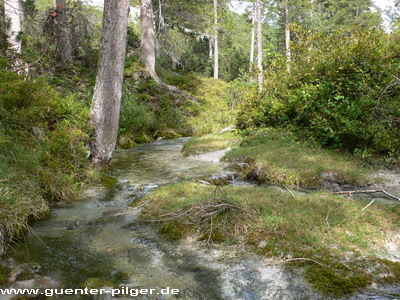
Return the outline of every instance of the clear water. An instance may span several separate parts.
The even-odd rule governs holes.
[[[278,265],[270,266],[258,257],[238,247],[215,246],[209,247],[194,241],[171,242],[164,239],[152,225],[139,220],[139,210],[126,206],[157,186],[189,179],[220,175],[225,172],[220,164],[204,162],[181,156],[180,152],[186,139],[163,141],[116,152],[113,162],[114,174],[119,183],[115,188],[99,188],[85,192],[80,201],[52,209],[50,219],[33,224],[33,232],[26,237],[26,242],[16,246],[9,254],[20,265],[27,264],[40,266],[39,275],[52,277],[60,287],[79,288],[89,278],[98,278],[134,288],[152,288],[159,289],[168,287],[181,290],[179,296],[168,298],[161,296],[142,296],[135,299],[243,299],[247,300],[268,299],[328,299],[311,290],[301,276]],[[396,299],[396,291],[386,291],[378,296],[375,292],[356,295],[351,299]],[[72,299],[77,297],[58,296],[58,299]]]

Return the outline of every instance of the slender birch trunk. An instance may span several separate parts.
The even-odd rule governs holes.
[[[9,43],[9,49],[13,52],[19,54],[21,53],[21,42],[18,38],[18,35],[21,30],[21,24],[20,15],[21,9],[19,0],[4,0],[4,9],[5,19],[8,24],[6,31],[8,43]]]
[[[291,48],[290,44],[291,42],[290,29],[289,24],[290,26],[290,21],[289,10],[288,1],[286,0],[284,4],[285,22],[285,42],[286,54],[287,66],[287,70],[290,74],[291,70]]]
[[[130,4],[130,0],[105,0],[104,5],[103,25],[100,49],[100,55],[93,99],[91,109],[91,119],[94,129],[94,136],[91,145],[91,156],[93,164],[97,167],[102,168],[110,162],[116,143],[118,133],[119,123],[120,108],[122,93],[124,68],[127,40],[128,13]]]
[[[263,68],[262,64],[263,60],[262,36],[262,5],[261,0],[257,0],[257,60],[258,74],[258,78],[259,92],[261,93],[263,89],[264,76],[263,75]]]
[[[56,28],[57,46],[60,58],[63,63],[69,64],[73,62],[73,48],[71,43],[71,39],[69,29],[66,8],[66,0],[54,0],[55,18]]]
[[[214,79],[218,79],[219,77],[219,49],[218,30],[218,0],[214,0]]]
[[[253,6],[252,17],[252,24],[251,37],[251,41],[250,60],[250,66],[249,68],[250,72],[252,71],[254,62],[254,57],[255,39],[255,31],[256,11],[256,6],[254,2]]]
[[[213,36],[212,38],[211,34],[208,35],[209,41],[209,57],[210,61],[212,60],[213,56]]]

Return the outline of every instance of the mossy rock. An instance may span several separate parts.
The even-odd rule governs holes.
[[[7,283],[8,271],[4,266],[0,265],[0,285],[2,285]]]
[[[183,136],[179,134],[174,131],[170,130],[171,131],[162,131],[157,133],[156,136],[157,137],[161,137],[167,139],[173,139],[182,137]]]
[[[97,289],[104,287],[117,287],[119,286],[115,283],[110,281],[106,281],[99,278],[89,278],[85,280],[82,285],[82,288],[86,288]]]
[[[150,138],[148,140],[144,135],[138,135],[133,137],[133,141],[138,144],[142,144],[151,142],[152,140],[149,141],[149,140],[150,139],[152,139],[152,137],[147,137]]]
[[[338,297],[355,292],[359,288],[365,287],[371,283],[371,276],[364,273],[354,274],[347,272],[343,272],[343,269],[339,273],[334,270],[330,268],[319,266],[311,266],[305,269],[305,276],[308,281],[316,288],[325,294],[335,296],[333,297]]]
[[[129,149],[134,147],[138,144],[133,140],[133,137],[127,134],[121,134],[118,140],[118,147],[122,149]]]
[[[117,184],[117,180],[114,178],[110,176],[104,175],[105,174],[101,175],[101,181],[104,186],[109,189],[110,189],[114,188]]]

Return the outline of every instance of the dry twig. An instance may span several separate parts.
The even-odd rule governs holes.
[[[340,195],[345,195],[360,194],[365,193],[363,194],[376,193],[382,193],[386,195],[391,198],[396,199],[394,200],[400,201],[400,198],[393,195],[384,190],[356,190],[354,191],[346,191],[336,192],[333,194]]]

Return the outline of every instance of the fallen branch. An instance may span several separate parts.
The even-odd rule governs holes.
[[[268,264],[271,265],[276,265],[280,264],[285,263],[296,261],[309,261],[324,267],[326,266],[321,263],[315,260],[307,258],[291,258],[293,259],[288,259],[273,263]]]
[[[400,198],[393,195],[384,190],[357,190],[353,191],[346,191],[336,192],[333,194],[340,195],[345,195],[360,194],[365,193],[363,194],[378,193],[382,193],[395,200],[400,201]]]
[[[283,185],[288,192],[290,193],[293,198],[295,198],[295,196],[293,192],[284,184]]]
[[[330,207],[326,216],[325,221],[327,226],[328,232],[329,233],[330,228],[331,230],[328,219],[329,217],[330,212],[332,208],[333,207]]]
[[[362,209],[362,211],[366,210],[369,206],[373,204],[376,199],[374,198],[369,204]]]

